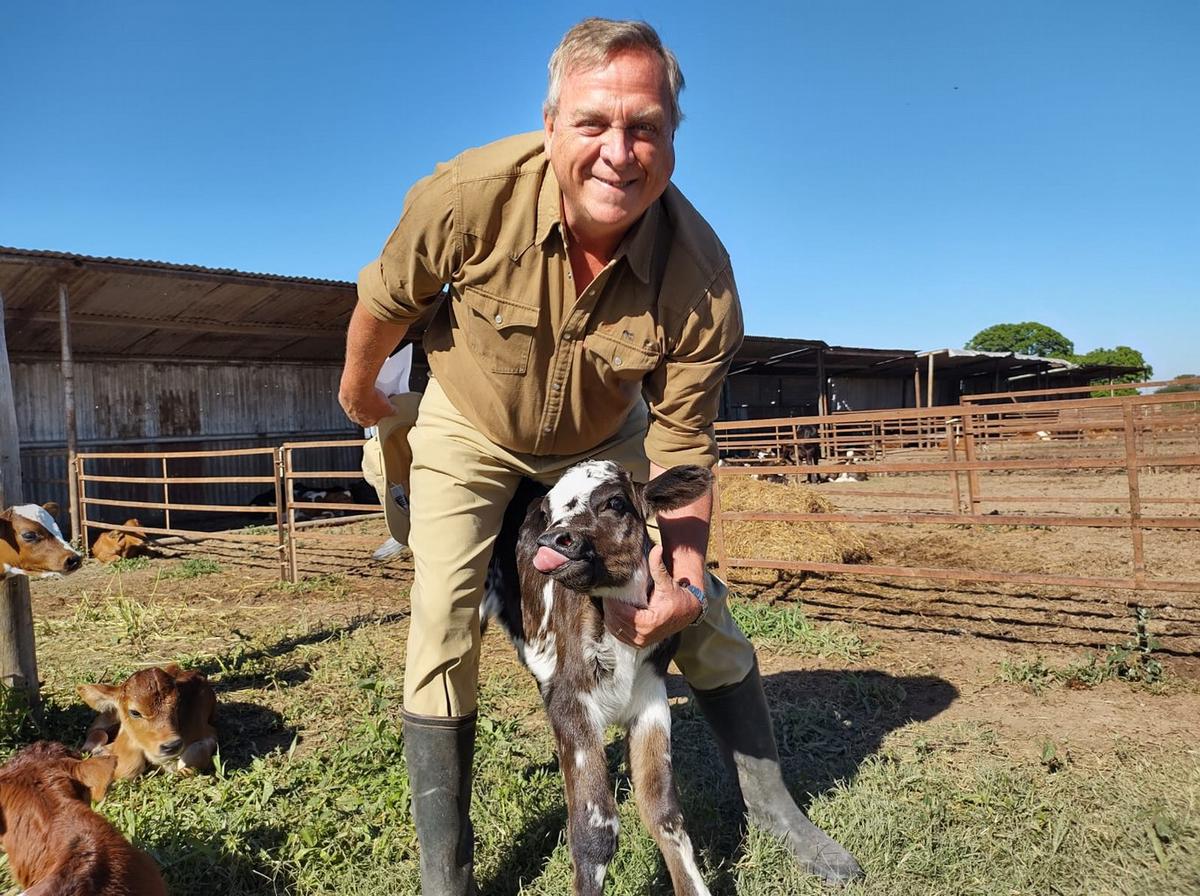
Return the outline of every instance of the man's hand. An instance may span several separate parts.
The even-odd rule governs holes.
[[[338,397],[339,402],[349,419],[363,427],[374,426],[381,418],[394,414],[395,410],[385,395],[372,385],[367,389],[350,389],[344,379]]]
[[[661,641],[680,631],[695,621],[701,611],[698,600],[690,593],[676,584],[664,564],[662,548],[656,544],[649,554],[649,563],[653,586],[646,608],[637,608],[623,601],[610,599],[604,601],[605,625],[618,640],[640,649]]]

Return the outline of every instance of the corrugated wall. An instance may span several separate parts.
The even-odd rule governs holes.
[[[77,429],[80,451],[187,451],[273,446],[287,440],[356,437],[362,433],[348,423],[336,400],[339,365],[118,362],[76,362],[75,367]],[[12,361],[25,500],[67,504],[64,399],[60,364],[50,361]],[[270,475],[269,459],[221,458],[171,461],[170,474],[183,476]],[[244,504],[267,487],[254,484],[178,487],[171,492],[172,501],[220,504]],[[306,458],[308,469],[353,469],[358,463],[358,450],[331,449],[324,457]],[[130,500],[161,500],[161,488],[149,495],[143,487],[107,486],[107,494],[93,492],[94,497],[114,497],[123,490]],[[148,465],[129,461],[124,472],[109,468],[102,472],[114,475],[158,475]],[[127,514],[118,509],[100,517],[114,521]]]

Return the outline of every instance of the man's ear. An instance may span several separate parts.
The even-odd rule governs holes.
[[[105,756],[93,757],[79,761],[73,768],[71,773],[72,777],[87,788],[93,802],[99,802],[105,795],[114,778],[117,758],[114,754]]]
[[[77,686],[77,692],[87,705],[99,712],[111,711],[115,712],[119,711],[118,702],[119,686],[99,684],[85,684]]]
[[[688,505],[708,492],[711,488],[712,474],[707,468],[695,465],[683,465],[670,468],[652,480],[644,487],[642,497],[650,513],[673,510]]]

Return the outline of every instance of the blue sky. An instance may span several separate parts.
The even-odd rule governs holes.
[[[687,80],[675,181],[713,224],[733,256],[749,332],[872,347],[957,348],[985,325],[1039,319],[1074,339],[1077,351],[1126,343],[1142,350],[1160,378],[1200,369],[1200,4],[1193,0],[1024,2],[573,3],[229,2],[41,2],[8,5],[0,15],[0,72],[5,111],[0,146],[0,244],[348,280],[378,252],[412,182],[463,148],[539,126],[547,57],[567,27],[586,15],[647,19],[679,55]]]

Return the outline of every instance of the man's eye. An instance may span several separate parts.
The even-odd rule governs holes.
[[[648,123],[642,123],[634,126],[633,130],[636,136],[647,138],[655,137],[660,131],[656,125]]]
[[[136,710],[131,709],[129,712],[130,716],[134,718],[142,718],[142,713]]]
[[[579,130],[586,136],[599,136],[605,129],[603,125],[598,122],[592,121],[585,121],[578,125]]]

